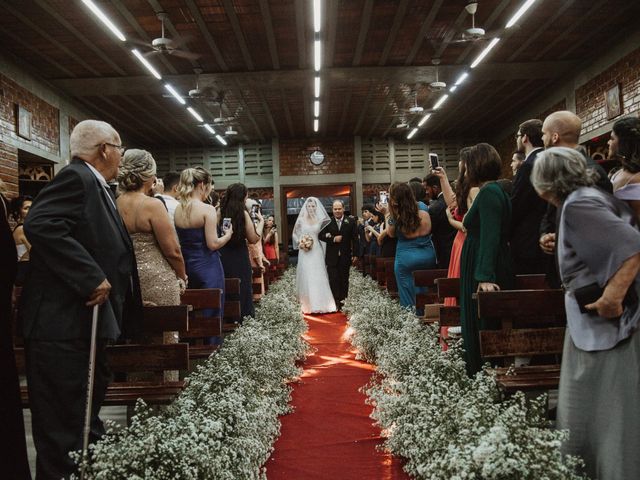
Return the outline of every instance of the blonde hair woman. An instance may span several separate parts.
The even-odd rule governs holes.
[[[202,167],[186,168],[181,174],[178,189],[178,198],[179,204],[176,208],[174,216],[176,230],[183,253],[191,288],[218,288],[224,292],[224,272],[218,250],[228,243],[233,233],[233,229],[230,225],[224,228],[223,235],[218,235],[218,216],[215,208],[205,202],[213,190],[212,178],[209,172]],[[206,312],[206,315],[215,315],[216,311]]]

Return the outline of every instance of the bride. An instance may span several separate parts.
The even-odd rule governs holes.
[[[325,261],[324,244],[318,240],[318,234],[330,221],[329,216],[316,197],[309,197],[305,202],[296,221],[293,231],[293,245],[295,249],[299,249],[297,272],[297,288],[298,298],[301,304],[303,313],[327,313],[336,311],[336,306],[330,287]]]

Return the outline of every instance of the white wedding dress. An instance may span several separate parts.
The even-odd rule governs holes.
[[[297,270],[297,290],[298,298],[301,304],[303,313],[327,313],[336,311],[336,305],[330,287],[325,261],[324,249],[317,237],[323,225],[317,222],[313,224],[302,221],[296,224],[295,237],[300,238],[308,234],[313,240],[313,247],[308,251],[299,250]]]

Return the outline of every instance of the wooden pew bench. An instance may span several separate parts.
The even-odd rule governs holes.
[[[221,338],[223,329],[222,322],[222,312],[220,311],[222,304],[222,291],[219,289],[187,289],[181,297],[181,304],[190,306],[189,313],[189,317],[188,328],[179,331],[179,337],[183,340],[188,340],[190,344],[189,351],[189,359],[195,359],[208,358],[220,345],[208,343],[211,338]],[[209,309],[219,312],[217,315],[210,315]]]
[[[108,363],[114,373],[129,374],[142,372],[155,374],[147,381],[114,381],[109,384],[103,405],[134,405],[139,397],[149,404],[170,404],[184,387],[184,381],[164,381],[163,376],[164,371],[179,370],[189,370],[189,346],[185,343],[175,343],[173,344],[123,344],[109,345],[107,349]],[[179,331],[188,330],[188,306],[158,306],[156,307],[143,307],[142,332],[150,337],[158,336],[167,331]],[[20,374],[25,376],[25,355],[23,347],[15,347],[16,363]],[[29,407],[28,391],[26,386],[21,386],[21,397],[23,408]]]
[[[512,393],[518,390],[546,390],[558,388],[560,369],[560,358],[562,353],[566,326],[566,317],[564,305],[564,292],[560,290],[514,290],[495,292],[481,292],[477,294],[479,316],[486,321],[497,321],[501,327],[497,330],[480,330],[480,344],[481,354],[484,359],[503,361],[504,366],[492,369],[492,373],[496,375],[499,386],[507,393]],[[510,365],[515,357],[532,357],[533,366],[511,367],[512,374],[509,374]]]
[[[389,258],[385,258],[384,267],[385,282],[385,286],[389,294],[393,298],[398,298],[399,296],[397,284],[395,276],[394,268],[395,258],[390,256]]]
[[[242,319],[241,315],[240,288],[241,280],[238,278],[225,278],[225,296],[223,318],[223,333],[233,332],[240,323]]]
[[[440,278],[446,278],[448,273],[447,269],[431,269],[427,270],[419,270],[412,272],[414,284],[416,288],[415,303],[417,310],[423,310],[426,305],[438,303],[438,298],[435,281]],[[427,288],[427,292],[418,294],[417,289]]]

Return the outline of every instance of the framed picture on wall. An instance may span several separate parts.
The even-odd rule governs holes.
[[[607,119],[611,119],[622,114],[622,104],[619,84],[617,84],[605,92],[605,103],[606,107]]]
[[[32,114],[27,110],[19,105],[17,105],[17,135],[25,139],[31,140],[31,124]]]

